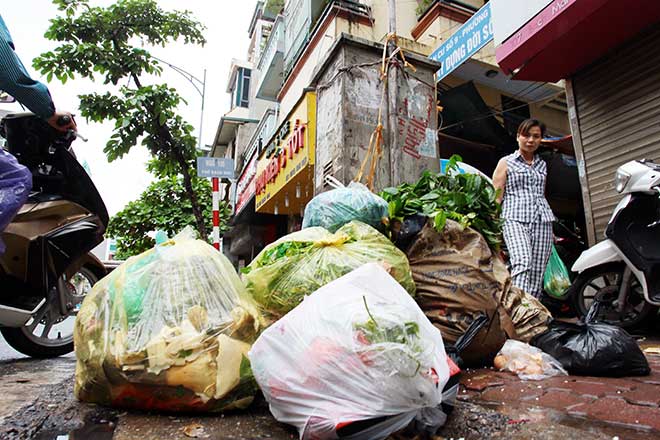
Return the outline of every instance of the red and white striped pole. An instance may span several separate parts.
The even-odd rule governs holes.
[[[220,250],[219,229],[219,177],[212,177],[212,204],[213,226],[212,236],[213,242],[213,246],[218,250]]]

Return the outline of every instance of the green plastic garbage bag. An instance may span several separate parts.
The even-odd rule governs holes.
[[[361,221],[379,230],[384,230],[384,223],[388,215],[388,204],[384,199],[370,191],[367,187],[359,183],[352,182],[349,186],[337,188],[317,195],[307,204],[304,214],[302,228],[318,226],[322,227],[332,232],[336,232],[339,228],[353,220]]]
[[[75,394],[82,401],[144,410],[217,412],[248,407],[257,390],[246,355],[265,323],[228,259],[204,241],[196,240],[191,229],[186,228],[183,232],[146,252],[129,259],[95,285],[86,297],[76,318],[74,337],[76,355]]]
[[[356,269],[364,264],[372,262],[381,263],[389,272],[412,296],[415,292],[415,286],[409,264],[405,254],[393,245],[389,239],[372,227],[361,222],[352,221],[339,229],[336,233],[332,233],[321,227],[306,228],[283,237],[263,249],[251,263],[243,271],[247,289],[269,318],[279,318],[297,306],[307,296],[326,284]]]
[[[571,284],[568,271],[565,265],[559,256],[554,245],[553,245],[550,257],[544,275],[544,290],[549,294],[555,297],[561,297]]]

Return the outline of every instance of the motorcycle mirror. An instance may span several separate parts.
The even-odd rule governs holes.
[[[16,99],[12,96],[10,95],[6,92],[2,90],[0,90],[0,103],[12,103],[16,102]]]

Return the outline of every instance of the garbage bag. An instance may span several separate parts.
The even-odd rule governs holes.
[[[0,234],[4,231],[20,208],[26,201],[32,186],[32,176],[29,170],[18,162],[14,156],[6,152],[0,147]],[[0,255],[4,253],[5,246],[0,236]]]
[[[446,343],[453,345],[478,317],[485,315],[489,321],[463,350],[461,356],[467,366],[479,366],[489,364],[508,338],[527,342],[536,335],[546,331],[551,315],[538,300],[511,285],[511,278],[503,261],[493,253],[485,239],[473,228],[463,228],[454,220],[447,220],[445,227],[441,233],[436,231],[432,221],[427,222],[406,250],[417,291],[416,300],[431,322],[440,329]]]
[[[495,368],[501,371],[509,371],[515,373],[523,380],[540,380],[559,375],[567,375],[567,373],[559,362],[551,356],[545,353],[539,349],[523,342],[508,339],[494,360],[494,364]]]
[[[349,186],[334,189],[322,193],[314,197],[306,206],[303,218],[302,228],[319,226],[335,233],[339,228],[353,220],[358,220],[380,230],[384,229],[384,221],[388,216],[388,203],[382,198],[372,192],[363,184],[352,182]]]
[[[301,439],[333,439],[350,435],[351,439],[381,439],[415,421],[435,430],[445,422],[446,416],[440,407],[443,388],[449,377],[448,363],[440,333],[428,320],[411,297],[379,264],[369,263],[322,287],[306,298],[303,302],[261,334],[248,354],[255,377],[276,419],[295,426],[299,431]]]
[[[303,298],[328,283],[346,274],[368,262],[382,262],[388,265],[391,274],[412,296],[416,290],[406,256],[389,241],[386,237],[370,226],[358,221],[352,221],[333,234],[320,227],[312,227],[298,231],[283,237],[264,248],[244,270],[244,277],[248,291],[256,300],[267,314],[274,318],[280,317],[288,312],[301,302]]]
[[[564,263],[559,256],[554,245],[553,244],[551,253],[544,275],[543,283],[544,291],[555,297],[561,297],[571,284],[571,283],[568,271]]]
[[[598,305],[596,304],[590,311],[584,323],[571,323],[555,321],[551,323],[548,331],[534,338],[531,344],[556,358],[569,373],[577,375],[619,377],[628,376],[642,376],[650,374],[650,368],[647,360],[634,338],[620,327],[594,322]]]
[[[192,229],[185,229],[182,233],[149,251],[129,259],[94,286],[83,302],[75,323],[74,338],[77,359],[74,391],[79,400],[121,407],[175,411],[221,411],[236,408],[244,408],[251,403],[257,389],[246,354],[264,324],[255,304],[246,293],[236,272],[225,256],[203,241],[194,239]]]

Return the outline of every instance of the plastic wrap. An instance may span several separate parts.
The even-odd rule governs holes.
[[[18,162],[15,157],[0,148],[0,233],[6,228],[20,208],[26,201],[32,186],[32,177],[30,171]],[[4,254],[5,246],[0,236],[0,254]]]
[[[84,301],[76,319],[74,334],[77,361],[75,387],[75,396],[84,401],[123,407],[177,411],[219,411],[248,406],[257,390],[246,355],[263,324],[263,320],[228,260],[207,243],[192,238],[192,229],[187,229],[174,238],[142,254],[131,258],[95,285]]]
[[[568,375],[559,361],[537,348],[525,343],[508,339],[494,360],[494,364],[497,369],[509,371],[515,373],[523,380],[540,380],[559,375]]]
[[[439,407],[443,388],[449,378],[449,369],[441,335],[402,287],[379,264],[369,263],[319,289],[283,318],[264,331],[248,353],[254,374],[275,417],[280,421],[296,426],[302,439],[332,439],[356,426],[363,427],[358,433],[351,431],[351,439],[382,439],[416,419],[426,427],[439,427],[447,419]]]
[[[353,221],[342,227],[334,234],[320,227],[307,228],[288,235],[267,246],[244,270],[244,276],[248,290],[268,314],[275,318],[280,317],[298,305],[305,297],[326,284],[369,262],[381,262],[388,266],[390,274],[412,295],[416,292],[407,257],[383,235],[373,228],[361,222]]]
[[[347,187],[337,188],[317,195],[307,204],[304,214],[302,228],[318,226],[322,227],[332,232],[336,232],[339,228],[353,220],[357,220],[380,230],[384,228],[384,221],[388,216],[388,204],[384,199],[370,191],[367,187],[359,183],[353,182]]]

